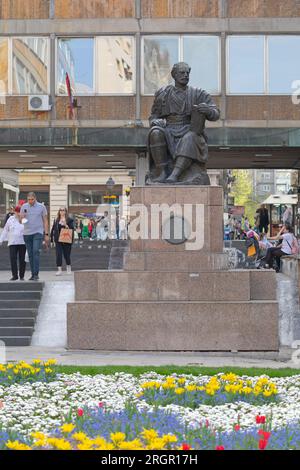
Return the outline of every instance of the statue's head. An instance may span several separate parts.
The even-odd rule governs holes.
[[[171,71],[171,74],[176,83],[177,83],[182,86],[186,86],[188,84],[189,80],[189,76],[191,69],[191,68],[187,63],[183,62],[179,62],[175,64],[174,64]]]

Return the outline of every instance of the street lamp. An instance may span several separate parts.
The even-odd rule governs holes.
[[[106,183],[106,186],[109,192],[111,192],[113,190],[115,183],[115,182],[111,176],[110,176]]]

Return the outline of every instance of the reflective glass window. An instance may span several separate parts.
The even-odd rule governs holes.
[[[183,60],[188,63],[191,67],[190,82],[188,83],[192,86],[202,88],[209,92],[209,93],[216,94],[220,92],[220,81],[219,77],[220,73],[219,58],[219,36],[184,36],[183,41]]]
[[[228,61],[227,66],[228,73],[227,92],[234,94],[263,94],[265,91],[265,79],[264,56],[264,48],[265,40],[264,36],[255,36],[251,37],[247,36],[232,36],[228,38]]]
[[[8,90],[8,39],[6,38],[0,38],[0,96],[3,95],[7,94]]]
[[[12,94],[48,94],[48,39],[43,37],[37,37],[35,38],[14,38],[12,41]]]
[[[268,92],[271,94],[292,94],[293,91],[292,86],[293,81],[300,80],[300,62],[297,56],[298,52],[300,49],[300,36],[268,36],[268,65],[269,87]]]
[[[74,94],[90,94],[94,92],[94,38],[62,38],[58,40],[57,63],[57,90],[58,94],[67,94],[66,79],[66,73],[68,73],[72,89]]]
[[[161,87],[169,84],[173,82],[171,75],[171,69],[174,63],[178,62],[179,58],[179,38],[171,36],[162,37],[156,36],[144,37],[143,49],[143,94],[153,94]]]
[[[104,36],[97,38],[97,93],[110,94],[131,94],[135,92],[135,76],[134,72],[135,68],[134,63],[134,38],[129,36]]]

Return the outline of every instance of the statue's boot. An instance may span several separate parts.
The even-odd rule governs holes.
[[[180,176],[190,165],[192,161],[190,158],[179,156],[176,160],[174,169],[173,170],[171,174],[166,180],[165,182],[169,184],[173,184],[177,182]]]
[[[160,143],[158,144],[150,145],[151,153],[153,159],[155,164],[155,166],[158,170],[159,171],[159,175],[157,177],[153,178],[152,182],[157,183],[164,183],[168,175],[167,172],[167,167],[168,163],[167,158],[167,147],[165,143]]]

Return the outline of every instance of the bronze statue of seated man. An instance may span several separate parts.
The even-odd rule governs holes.
[[[205,133],[205,120],[216,121],[220,116],[219,110],[208,93],[201,89],[188,86],[189,78],[191,69],[188,64],[181,62],[173,66],[171,74],[175,81],[175,85],[169,85],[161,88],[156,92],[150,118],[150,129],[148,137],[148,146],[150,158],[150,171],[146,184],[156,183],[169,184],[192,184],[209,185],[210,181],[206,171],[206,164],[208,157],[207,137]]]

